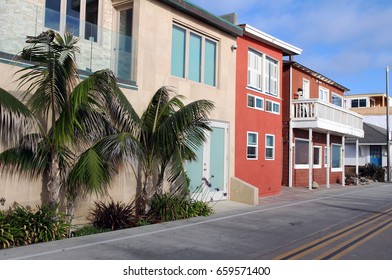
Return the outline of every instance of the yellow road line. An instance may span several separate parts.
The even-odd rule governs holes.
[[[325,259],[338,259],[346,254],[351,251],[357,248],[364,243],[373,238],[387,229],[392,226],[392,217],[386,221],[381,224],[376,225],[369,229],[365,232],[358,236],[354,236],[354,237],[338,245],[326,252],[319,256],[314,258],[318,260]]]
[[[303,256],[322,248],[335,241],[346,236],[351,233],[355,232],[379,220],[392,211],[392,207],[380,213],[375,214],[368,218],[347,226],[326,236],[322,237],[290,251],[282,254],[273,259],[279,260],[284,259],[291,259],[293,260],[301,258]]]

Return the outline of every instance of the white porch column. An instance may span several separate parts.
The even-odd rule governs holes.
[[[308,153],[309,171],[309,190],[313,189],[312,188],[313,176],[313,151],[312,134],[312,130],[310,127],[309,132],[309,148]]]
[[[288,185],[291,189],[293,186],[293,148],[293,129],[291,123],[291,119],[289,122],[289,166],[288,170],[289,172]]]
[[[326,142],[327,148],[327,152],[326,160],[327,158],[326,166],[327,164],[326,171],[326,184],[327,188],[330,188],[330,133],[328,130],[327,135],[327,144]]]
[[[356,177],[357,182],[356,182],[358,186],[359,178],[359,138],[356,138]]]
[[[341,157],[342,165],[342,186],[345,186],[345,136],[342,136],[342,153]]]

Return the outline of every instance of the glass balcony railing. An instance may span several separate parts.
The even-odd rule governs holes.
[[[120,82],[134,86],[136,86],[134,67],[135,57],[135,40],[131,37],[125,34],[117,32],[111,30],[58,12],[35,5],[26,1],[26,7],[23,8],[23,20],[10,14],[4,14],[6,19],[0,28],[0,59],[16,60],[16,56],[26,45],[25,41],[27,35],[37,35],[48,29],[52,29],[63,35],[65,31],[71,32],[79,38],[78,46],[80,47],[80,54],[77,54],[77,63],[81,73],[86,74],[103,69],[111,69],[115,74]]]

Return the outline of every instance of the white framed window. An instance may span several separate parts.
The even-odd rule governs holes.
[[[321,168],[322,162],[322,147],[320,146],[313,146],[313,168]]]
[[[274,159],[275,153],[274,155],[275,147],[275,136],[271,134],[266,134],[265,143],[265,159],[268,160],[274,160]]]
[[[294,161],[295,165],[294,164],[295,169],[308,169],[309,167],[309,140],[307,139],[296,138],[295,141],[295,163]],[[313,146],[313,168],[321,168],[322,162],[322,147],[320,146]]]
[[[366,98],[362,98],[360,99],[351,99],[351,108],[366,107],[367,107],[367,102]]]
[[[44,26],[61,32],[62,33],[66,31],[73,33],[74,36],[97,42],[99,33],[98,26],[100,23],[101,12],[100,4],[100,0],[45,0],[45,13]]]
[[[264,81],[265,81],[264,86],[265,84],[264,89],[265,93],[272,94],[270,95],[277,96],[278,94],[278,62],[268,57],[265,58],[265,62]]]
[[[270,112],[277,114],[280,114],[280,104],[276,102],[269,100],[265,100],[266,104],[265,111]]]
[[[275,96],[279,96],[279,62],[273,58],[269,57],[264,54],[252,49],[248,49],[248,81],[247,86],[252,89],[271,95]]]
[[[256,132],[247,132],[247,159],[253,160],[257,160],[258,158],[258,133]]]
[[[173,24],[172,35],[171,71],[172,75],[177,77],[186,78],[192,81],[209,85],[216,86],[217,68],[217,42],[206,36],[188,29],[177,24]]]
[[[260,110],[264,110],[264,99],[253,95],[248,94],[247,97],[247,106],[248,108],[252,108]]]
[[[343,107],[343,97],[333,92],[332,93],[332,104],[339,107]]]
[[[294,153],[295,151],[295,156],[294,160],[295,166],[296,169],[300,169],[309,168],[309,140],[307,139],[295,138],[295,148]]]
[[[261,76],[262,70],[262,54],[252,50],[248,50],[248,86],[255,89],[260,90],[262,90],[262,80]]]
[[[329,102],[329,90],[325,88],[320,86],[319,89],[319,99],[325,102]]]
[[[333,172],[342,171],[342,145],[338,144],[332,144],[331,155],[331,171]]]

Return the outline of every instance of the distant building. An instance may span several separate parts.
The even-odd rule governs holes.
[[[344,96],[345,102],[345,107],[349,109],[362,115],[363,117],[363,121],[380,127],[386,128],[386,107],[387,101],[385,93],[370,93],[366,94],[347,94]],[[392,98],[389,96],[389,106],[392,107]],[[389,123],[390,129],[392,124],[392,120],[390,118]],[[391,114],[392,108],[391,108],[389,113]]]
[[[356,143],[355,139],[349,137],[346,139],[345,158],[345,162],[346,166],[356,166],[357,162],[359,166],[364,166],[368,164],[373,164],[378,167],[387,167],[387,138],[386,129],[381,127],[376,126],[372,124],[364,122],[363,124],[364,134],[364,138],[359,139],[358,148],[358,163],[356,159]]]
[[[286,186],[299,186],[312,188],[313,181],[322,186],[337,183],[344,184],[344,164],[345,137],[351,137],[357,139],[364,137],[362,116],[344,107],[344,94],[348,89],[323,75],[294,61],[285,61],[283,68],[283,131],[283,169],[282,184]]]

